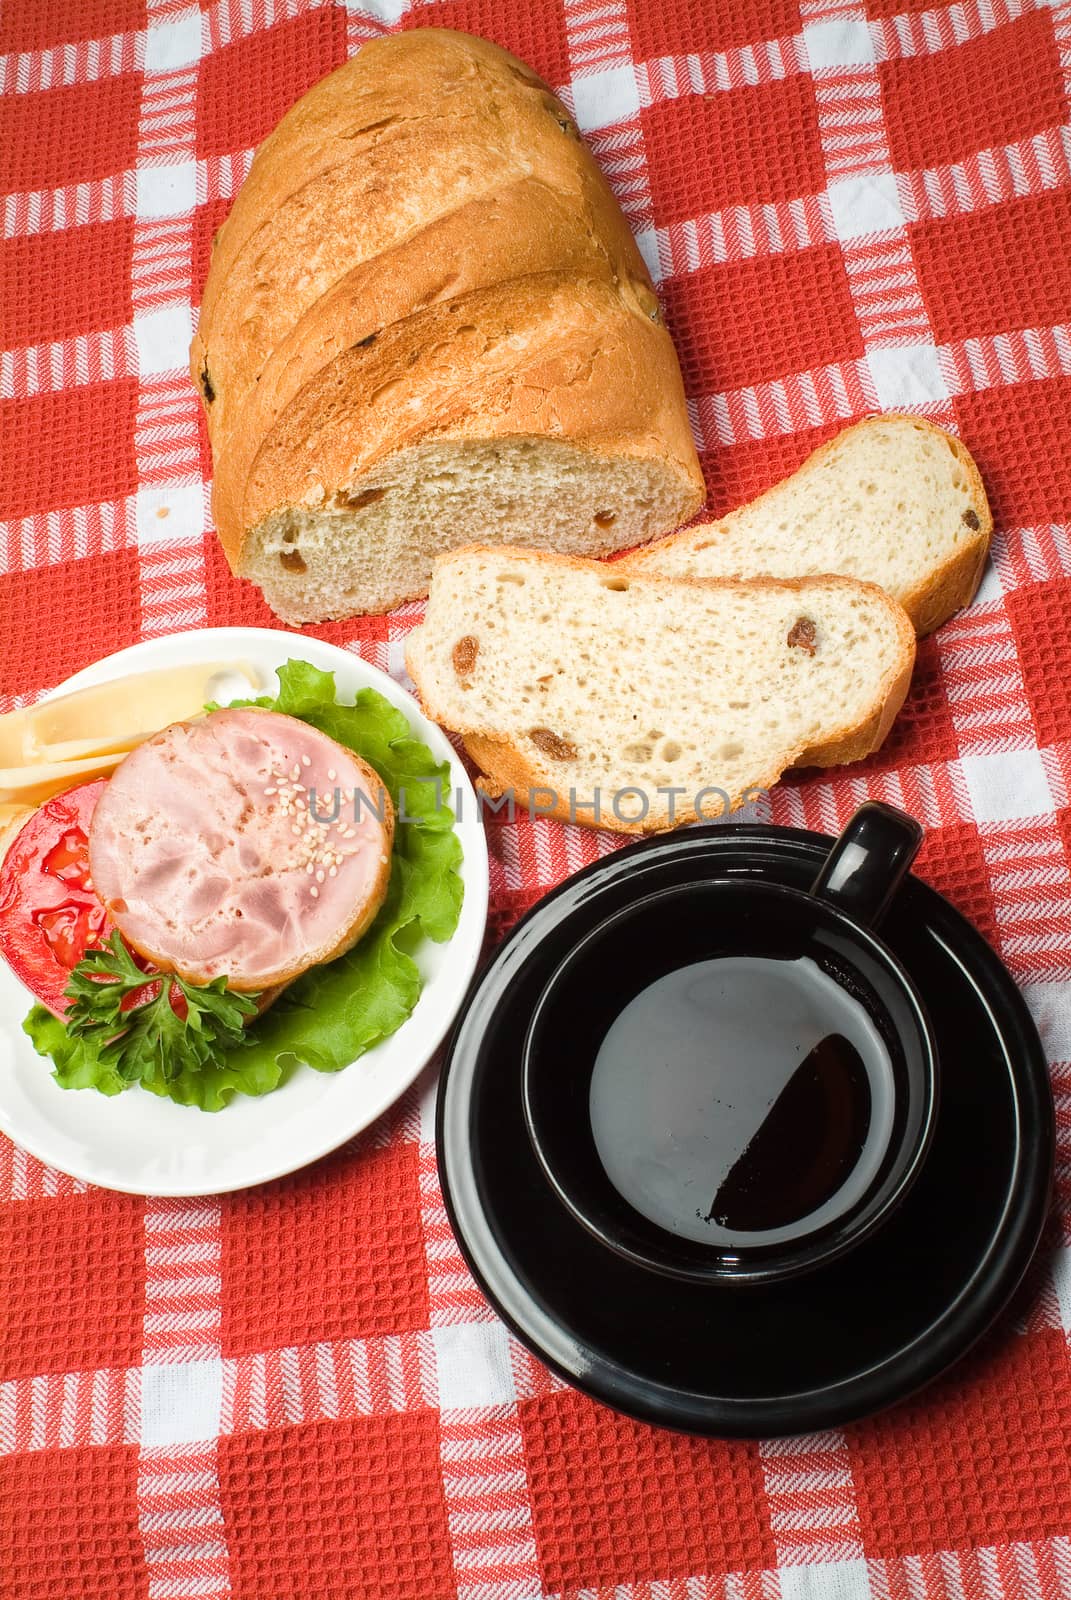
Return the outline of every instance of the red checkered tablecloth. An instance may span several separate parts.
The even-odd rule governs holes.
[[[427,1081],[363,1138],[295,1178],[214,1202],[143,1201],[86,1188],[0,1141],[0,1592],[24,1600],[525,1600],[562,1595],[640,1600],[1052,1600],[1071,1594],[1071,1281],[1067,1201],[1071,1068],[1071,5],[1012,0],[352,0],[0,0],[0,517],[0,693],[16,706],[95,658],[139,638],[202,625],[274,622],[257,593],[231,579],[209,525],[207,443],[184,365],[210,244],[261,138],[302,90],[384,29],[439,24],[490,35],[535,64],[574,110],[637,232],[676,336],[715,512],[779,478],[849,419],[886,408],[915,409],[961,434],[981,463],[998,521],[993,563],[975,605],[922,646],[912,697],[885,750],[860,767],[778,787],[764,811],[778,822],[835,829],[867,794],[904,804],[929,826],[921,870],[986,932],[1021,982],[1045,1034],[1062,1121],[1057,1216],[1029,1289],[980,1352],[948,1379],[897,1411],[846,1431],[765,1444],[692,1441],[627,1421],[564,1388],[509,1338],[468,1278],[449,1232],[436,1179]],[[549,885],[614,846],[609,838],[547,823],[491,821],[493,926],[500,931]],[[311,630],[400,675],[415,608]]]

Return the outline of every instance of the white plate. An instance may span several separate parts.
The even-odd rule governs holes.
[[[335,646],[282,630],[223,628],[191,631],[136,644],[91,666],[60,685],[56,693],[145,670],[213,660],[246,660],[262,673],[267,693],[275,687],[274,670],[292,657],[333,672],[340,698],[368,685],[380,692],[406,715],[415,734],[451,766],[453,795],[462,795],[457,829],[463,846],[464,899],[458,930],[445,946],[422,940],[415,955],[425,984],[411,1017],[391,1036],[341,1072],[326,1075],[301,1066],[281,1088],[259,1099],[236,1095],[222,1111],[211,1114],[163,1100],[135,1086],[111,1099],[91,1090],[65,1091],[53,1081],[49,1060],[36,1054],[20,1027],[33,997],[0,959],[0,1128],[26,1150],[66,1174],[113,1189],[145,1195],[194,1196],[239,1189],[291,1172],[329,1152],[369,1125],[413,1082],[444,1037],[466,991],[479,957],[487,913],[488,874],[486,846],[476,798],[462,765],[440,729],[424,717],[415,700],[385,674]]]

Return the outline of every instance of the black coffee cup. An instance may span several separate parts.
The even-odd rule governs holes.
[[[837,841],[809,893],[751,876],[703,880],[652,891],[598,923],[561,961],[540,995],[525,1038],[523,1068],[524,1112],[533,1149],[561,1202],[600,1242],[643,1268],[691,1280],[766,1282],[811,1270],[851,1250],[876,1230],[902,1201],[923,1164],[936,1118],[938,1083],[934,1039],[921,999],[903,968],[874,932],[920,846],[921,825],[892,807],[870,801],[858,811]]]

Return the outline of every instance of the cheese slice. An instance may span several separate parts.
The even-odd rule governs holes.
[[[39,746],[38,764],[60,764],[79,761],[100,755],[115,755],[117,759],[137,746],[148,736],[145,732],[134,732],[126,736],[107,739],[108,748],[102,751],[101,746],[104,741],[98,738],[78,739]],[[173,720],[189,720],[187,717]]]
[[[167,725],[202,714],[215,681],[236,674],[252,689],[259,687],[259,675],[248,663],[215,661],[137,674],[70,692],[0,717],[0,770],[0,789],[12,787],[9,772],[23,766],[58,766],[70,763],[73,768],[93,757],[121,756]],[[78,782],[83,773],[77,771],[69,781]]]
[[[33,807],[74,785],[112,772],[127,752],[117,751],[91,757],[78,761],[30,764],[0,770],[0,808],[12,805]]]
[[[0,767],[16,766],[24,762],[28,739],[27,710],[17,710],[0,716]]]
[[[214,661],[132,675],[74,691],[0,717],[0,806],[32,807],[71,786],[111,772],[129,751],[169,724],[202,715],[206,702],[216,697],[216,686],[223,690],[222,698],[234,698],[235,677],[254,691],[261,686],[259,674],[249,663]]]

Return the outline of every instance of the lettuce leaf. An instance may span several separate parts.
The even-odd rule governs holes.
[[[308,722],[368,762],[387,786],[397,815],[388,895],[369,931],[350,952],[301,976],[247,1031],[245,1040],[204,1065],[187,1067],[173,1079],[142,1079],[143,1087],[182,1104],[217,1112],[236,1094],[263,1095],[278,1086],[301,1063],[323,1072],[339,1071],[398,1028],[413,1011],[421,990],[421,976],[410,952],[422,936],[445,943],[456,930],[462,904],[461,847],[449,804],[449,767],[413,736],[405,715],[375,690],[362,689],[351,706],[337,702],[333,675],[302,661],[290,660],[279,670],[279,696],[232,703],[278,711]],[[53,1058],[55,1078],[62,1088],[92,1088],[111,1096],[129,1086],[97,1057],[92,1043],[70,1036],[63,1023],[44,1007],[36,1004],[22,1025],[39,1053]]]

